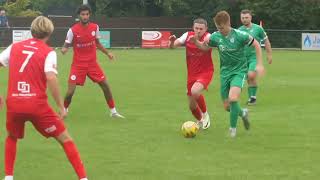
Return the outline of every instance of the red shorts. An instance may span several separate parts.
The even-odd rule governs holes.
[[[56,137],[60,135],[61,133],[65,131],[65,127],[63,122],[58,116],[51,108],[48,104],[33,109],[36,109],[32,111],[34,112],[26,113],[14,112],[13,113],[12,108],[14,108],[14,105],[9,108],[8,107],[7,116],[6,127],[9,134],[17,138],[23,138],[24,136],[24,132],[25,122],[30,121],[36,129],[39,132],[44,136],[48,138],[49,137]]]
[[[208,89],[208,87],[211,82],[213,76],[213,72],[205,72],[207,73],[203,73],[198,75],[194,77],[188,77],[187,86],[187,95],[190,96],[191,96],[191,91],[192,87],[194,84],[194,83],[198,82],[202,84],[203,84],[204,87],[207,91]]]
[[[98,83],[104,81],[106,78],[104,73],[98,63],[94,63],[90,65],[83,67],[75,65],[72,65],[71,68],[69,78],[69,83],[78,85],[83,86],[85,82],[87,76],[94,82]]]

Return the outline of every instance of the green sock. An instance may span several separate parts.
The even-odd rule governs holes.
[[[256,86],[254,87],[252,87],[252,96],[256,97],[257,92],[257,88],[259,87]]]
[[[253,96],[256,96],[257,90],[257,86],[252,86],[248,87],[248,94],[249,98]]]
[[[230,102],[230,124],[231,128],[236,128],[237,124],[238,117],[242,111],[240,107],[238,102]],[[241,114],[242,116],[242,113]]]

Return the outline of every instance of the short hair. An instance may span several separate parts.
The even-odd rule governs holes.
[[[252,17],[252,11],[248,9],[243,9],[240,14],[250,14]]]
[[[90,15],[91,14],[91,10],[90,6],[86,4],[83,4],[79,6],[77,10],[77,14],[80,15],[81,12],[84,11],[89,11]]]
[[[230,16],[228,12],[226,11],[219,11],[214,18],[214,22],[218,25],[225,24],[229,22],[230,24]]]
[[[45,38],[51,35],[54,29],[54,26],[51,20],[46,17],[42,16],[39,16],[33,20],[31,24],[31,33],[34,38],[41,39]]]
[[[207,25],[208,24],[206,20],[202,18],[198,18],[193,21],[193,25],[196,23],[200,24],[204,24],[206,27]]]

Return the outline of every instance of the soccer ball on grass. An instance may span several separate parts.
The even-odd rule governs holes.
[[[188,138],[192,138],[195,137],[199,129],[199,128],[198,124],[192,121],[186,121],[188,122],[184,122],[181,128],[182,133],[184,137]]]

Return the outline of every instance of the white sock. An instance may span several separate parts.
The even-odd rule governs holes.
[[[4,180],[13,180],[13,176],[5,176]]]
[[[89,180],[86,178],[81,178],[83,179],[79,179],[82,180]]]
[[[110,109],[110,111],[112,114],[117,113],[115,106],[114,108]]]

